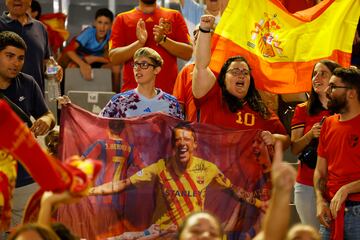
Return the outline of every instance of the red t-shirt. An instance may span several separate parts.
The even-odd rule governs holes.
[[[286,131],[284,127],[279,119],[272,111],[270,119],[265,119],[261,117],[259,113],[251,109],[248,104],[244,104],[242,109],[235,113],[231,112],[226,104],[223,100],[221,90],[218,84],[219,83],[215,83],[213,88],[203,97],[195,100],[196,104],[200,109],[200,117],[199,121],[202,123],[206,123],[228,128],[243,130],[254,129],[268,130],[272,133],[275,133],[287,135]]]
[[[333,197],[340,187],[349,183],[360,179],[360,114],[352,119],[347,121],[339,121],[340,115],[336,114],[327,118],[323,124],[319,141],[318,152],[318,156],[325,158],[327,162],[328,175],[327,184],[328,193],[330,197]],[[355,201],[360,201],[360,193],[355,194],[349,194],[348,199]]]
[[[173,92],[173,88],[178,71],[177,66],[177,58],[155,42],[154,40],[153,29],[154,25],[158,25],[161,17],[168,23],[166,33],[166,37],[175,41],[182,42],[190,44],[190,38],[186,24],[181,14],[177,11],[161,7],[157,7],[153,13],[143,13],[137,8],[130,11],[118,14],[114,21],[112,28],[112,33],[110,39],[109,46],[110,50],[119,47],[123,47],[131,44],[137,40],[136,33],[136,28],[138,20],[141,18],[145,21],[148,37],[145,46],[154,49],[160,54],[164,61],[161,72],[159,74],[156,79],[156,87],[170,94]],[[133,69],[131,65],[132,59],[124,63],[123,72],[123,83],[121,91],[123,92],[132,89],[136,88],[137,84],[134,78]]]
[[[192,91],[192,74],[194,67],[194,63],[187,65],[181,70],[176,79],[173,94],[177,99],[179,103],[183,104],[185,108],[186,120],[189,121],[194,122],[198,119],[197,118],[196,108]]]
[[[319,113],[315,115],[310,116],[307,112],[307,107],[308,103],[306,102],[297,105],[291,122],[291,130],[293,130],[299,128],[303,128],[303,134],[305,134],[309,131],[310,131],[312,127],[315,123],[320,122],[323,116],[329,116],[330,114],[328,110],[324,110]],[[306,164],[299,164],[298,169],[296,181],[299,183],[310,186],[313,186],[313,181],[314,169],[309,168]]]

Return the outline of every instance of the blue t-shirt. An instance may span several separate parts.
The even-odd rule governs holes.
[[[200,19],[203,14],[204,16],[204,10],[205,8],[203,4],[196,3],[194,0],[184,0],[184,5],[181,9],[182,15],[183,15],[187,25],[191,38],[193,38],[193,31],[195,30],[195,26],[200,23]]]
[[[96,31],[95,27],[89,27],[85,29],[77,36],[76,40],[79,44],[80,46],[78,50],[77,50],[79,54],[83,53],[96,56],[103,56],[105,51],[105,47],[108,43],[110,38],[111,31],[108,31],[108,32],[105,38],[102,42],[98,42],[96,38]]]
[[[1,94],[2,93],[26,113],[29,117],[31,116],[36,119],[40,117],[49,111],[49,110],[45,102],[40,88],[33,78],[29,75],[23,73],[19,73],[18,76],[13,79],[10,85],[7,89],[0,89]],[[34,181],[21,164],[19,164],[17,181],[16,183],[16,187],[26,186]]]

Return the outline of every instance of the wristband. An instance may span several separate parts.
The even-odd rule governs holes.
[[[165,34],[162,39],[159,43],[165,43],[167,38],[167,36]]]
[[[149,236],[151,234],[149,230],[147,229],[143,232],[144,236]]]
[[[211,29],[205,30],[207,29],[204,29],[199,26],[199,31],[205,33],[210,33],[211,31]]]

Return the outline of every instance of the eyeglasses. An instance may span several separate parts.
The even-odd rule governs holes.
[[[241,75],[246,77],[250,75],[250,71],[248,70],[237,68],[232,68],[234,69],[230,69],[225,72],[232,74],[230,75],[235,76],[239,76]]]
[[[148,63],[149,62],[134,62],[131,64],[134,69],[138,68],[136,67],[140,67],[140,68],[145,70],[149,68],[151,66],[155,68],[156,66],[156,65]]]
[[[346,86],[338,86],[334,84],[330,84],[328,85],[328,89],[331,93],[332,92],[336,89],[340,88],[345,89],[352,89],[352,87]]]

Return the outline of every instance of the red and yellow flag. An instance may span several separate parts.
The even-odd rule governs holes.
[[[48,33],[50,45],[54,53],[56,53],[58,49],[62,46],[63,42],[67,40],[70,34],[69,31],[66,30],[65,26],[65,22],[67,17],[65,14],[61,13],[49,13],[41,16],[40,21],[44,23],[46,25]]]
[[[38,144],[30,130],[11,109],[9,105],[2,99],[0,102],[0,130],[1,134],[0,141],[0,232],[7,230],[10,224],[12,192],[15,186],[16,176],[16,161],[20,161],[38,184],[41,188],[41,191],[48,191],[61,192],[67,190],[76,196],[85,195],[100,171],[102,165],[99,161],[72,156],[69,156],[64,164],[53,157],[48,155]],[[39,204],[28,204],[33,207],[25,213],[25,219],[35,219],[30,217],[36,213],[32,210],[39,209]],[[38,193],[36,200],[39,203],[41,195]]]
[[[213,37],[213,43],[212,47],[213,53],[210,66],[215,72],[219,72],[224,61],[229,57],[235,55],[242,55],[249,61],[257,88],[263,90],[275,93],[294,93],[307,91],[311,90],[311,74],[314,63],[321,59],[331,59],[338,62],[344,66],[349,66],[354,36],[360,13],[360,0],[325,0],[311,8],[292,14],[285,9],[278,0],[230,0]]]

